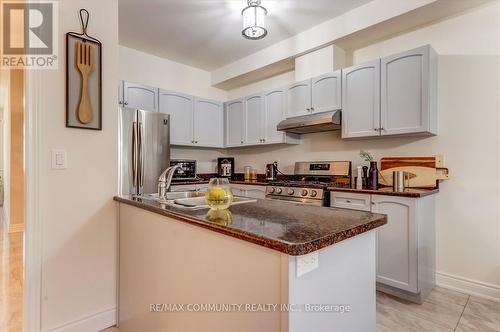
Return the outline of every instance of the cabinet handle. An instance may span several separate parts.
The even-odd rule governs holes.
[[[241,144],[243,144],[243,141],[241,141]]]
[[[263,142],[266,142],[266,139],[264,137]]]
[[[374,128],[374,131],[379,131],[381,129],[379,128]]]
[[[382,127],[378,129],[381,131],[386,130]]]
[[[311,111],[314,111],[314,107],[313,108],[312,106]]]
[[[346,200],[347,203],[351,203],[351,200]]]

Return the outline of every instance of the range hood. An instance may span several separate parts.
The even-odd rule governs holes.
[[[290,118],[282,121],[277,125],[277,130],[299,134],[323,132],[328,131],[340,130],[341,126],[341,111],[339,110],[327,112],[314,114]]]

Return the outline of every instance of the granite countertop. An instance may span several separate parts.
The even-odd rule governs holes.
[[[386,215],[361,211],[313,206],[276,200],[257,200],[257,202],[232,206],[227,210],[215,214],[206,210],[200,210],[194,211],[181,209],[153,201],[133,197],[115,196],[114,200],[198,226],[275,250],[294,256],[304,255],[379,227],[387,223]]]
[[[208,184],[210,180],[204,179],[199,179],[195,180],[182,180],[172,181],[171,186],[183,185],[206,184]],[[228,181],[232,184],[254,185],[263,186],[265,186],[269,183],[265,181],[253,181],[233,180]]]
[[[331,191],[344,192],[356,193],[367,194],[371,194],[384,195],[404,197],[414,198],[418,198],[438,193],[440,189],[436,188],[431,188],[427,189],[423,188],[407,188],[402,192],[397,192],[393,191],[392,187],[382,187],[376,190],[364,189],[346,188],[330,187],[327,189]]]

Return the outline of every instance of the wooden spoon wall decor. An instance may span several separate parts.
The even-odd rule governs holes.
[[[79,121],[83,124],[87,124],[91,122],[93,118],[93,114],[90,99],[88,85],[88,80],[89,76],[93,69],[92,62],[92,48],[90,43],[77,42],[75,45],[76,51],[76,65],[81,75],[81,91],[80,102],[77,111],[77,117]]]

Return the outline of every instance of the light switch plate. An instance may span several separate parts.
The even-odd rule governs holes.
[[[317,251],[306,255],[296,257],[296,272],[297,278],[302,276],[314,270],[319,267],[319,252]]]
[[[67,153],[65,149],[53,149],[52,152],[52,159],[51,157],[52,165],[52,169],[62,170],[63,169],[67,169]]]

